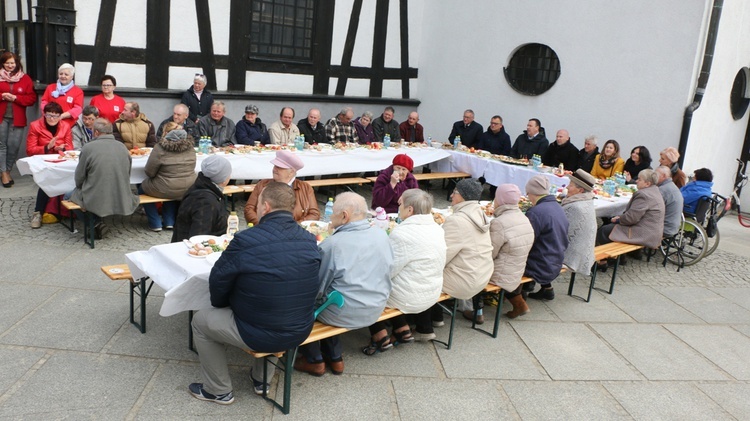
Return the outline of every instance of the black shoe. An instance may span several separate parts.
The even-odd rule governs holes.
[[[539,291],[528,294],[529,298],[540,300],[545,300],[549,301],[554,300],[555,296],[553,287],[549,287],[547,288],[541,288]]]
[[[535,282],[526,282],[528,283],[524,283],[522,287],[522,291],[527,292],[531,292],[534,290],[535,286]]]
[[[107,226],[102,222],[100,222],[96,224],[94,228],[95,232],[95,239],[100,240],[107,234],[108,234],[110,230],[108,226]]]

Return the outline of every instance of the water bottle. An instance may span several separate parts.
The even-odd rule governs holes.
[[[386,148],[390,147],[391,139],[390,135],[389,134],[385,134],[383,141],[383,145],[385,149]]]
[[[211,139],[207,136],[203,136],[205,137],[202,137],[199,143],[199,148],[201,153],[206,154],[210,153],[209,152],[209,146],[211,143]]]
[[[304,134],[300,134],[300,139],[303,147],[304,149],[305,140],[305,136]]]
[[[456,136],[453,143],[454,149],[458,149],[460,145],[461,141],[461,137],[460,136]]]
[[[329,197],[328,201],[325,206],[323,221],[326,222],[331,222],[331,217],[333,214],[333,209],[334,203],[333,198]]]
[[[432,146],[432,140],[431,136],[428,136],[427,141],[427,146],[430,147]]]
[[[603,184],[603,188],[605,192],[606,193],[611,196],[615,195],[616,185],[615,181],[608,179],[607,178]]]
[[[236,211],[232,211],[227,219],[227,228],[226,235],[230,241],[239,230],[239,219]]]

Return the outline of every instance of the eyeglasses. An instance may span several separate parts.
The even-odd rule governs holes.
[[[45,118],[56,119],[60,118],[60,114],[53,114],[47,113],[43,116],[45,116]]]
[[[115,86],[116,85],[110,84],[102,84],[101,87],[106,88],[111,88]]]

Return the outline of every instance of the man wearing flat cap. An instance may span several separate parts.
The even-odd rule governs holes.
[[[270,161],[273,165],[273,178],[262,180],[256,185],[246,204],[244,212],[245,218],[248,223],[258,224],[258,220],[257,209],[259,197],[266,185],[272,181],[276,181],[290,185],[293,189],[296,200],[293,213],[294,219],[299,222],[306,220],[320,220],[320,213],[314,191],[310,184],[296,178],[297,171],[303,168],[304,164],[300,158],[293,152],[286,150],[281,150],[276,152],[276,158]]]
[[[232,169],[230,162],[226,158],[216,155],[211,155],[202,161],[200,171],[193,186],[189,188],[180,205],[175,222],[173,234],[171,242],[178,242],[196,235],[212,235],[219,236],[225,234],[227,229],[227,212],[223,202],[223,189],[229,182]]]
[[[259,110],[257,106],[253,105],[249,105],[245,107],[245,115],[236,125],[235,137],[236,137],[237,144],[246,145],[254,145],[255,140],[264,144],[270,143],[269,132],[266,126],[258,116]]]
[[[373,187],[372,198],[372,208],[382,207],[388,213],[394,213],[398,212],[399,206],[398,200],[406,190],[411,189],[418,188],[418,182],[412,174],[413,166],[413,160],[407,154],[399,154],[394,157],[392,165],[380,172]]]
[[[588,276],[594,263],[594,250],[596,238],[597,224],[595,211],[593,203],[593,189],[595,182],[595,178],[582,169],[578,169],[569,176],[568,195],[562,200],[562,207],[569,223],[568,232],[568,246],[565,252],[563,262],[572,271]]]
[[[529,180],[525,187],[528,198],[534,206],[525,213],[534,230],[535,239],[528,256],[524,274],[540,284],[541,288],[538,292],[528,294],[530,298],[542,300],[554,300],[554,292],[551,282],[558,276],[562,268],[565,251],[568,246],[568,230],[569,224],[564,212],[554,196],[549,194],[550,183],[548,178],[542,175],[537,175]],[[533,289],[533,283],[526,283],[530,285]]]

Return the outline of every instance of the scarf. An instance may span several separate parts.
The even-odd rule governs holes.
[[[613,157],[609,159],[605,159],[604,155],[600,154],[599,164],[602,169],[609,169],[615,163],[618,158],[617,157]]]
[[[593,200],[593,193],[591,192],[583,192],[585,193],[581,193],[566,197],[562,200],[561,205],[564,206],[568,204],[580,201],[588,201]]]
[[[670,171],[673,177],[680,169],[678,163],[674,163],[670,168]]]
[[[65,96],[70,89],[74,86],[75,86],[75,82],[71,81],[68,85],[62,86],[58,79],[56,86],[56,90],[52,91],[51,95],[53,98],[57,98],[62,95],[63,96]]]
[[[6,69],[2,69],[1,71],[0,69],[0,79],[5,82],[11,83],[15,83],[19,82],[22,77],[24,76],[24,72],[20,70],[15,74],[8,73]]]

